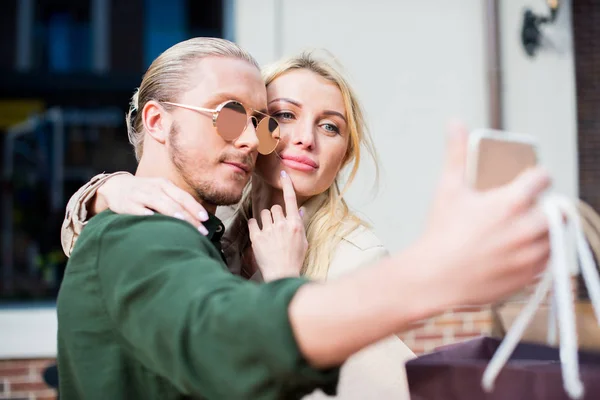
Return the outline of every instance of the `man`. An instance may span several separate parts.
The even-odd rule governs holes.
[[[58,299],[60,398],[145,399],[205,398],[214,399],[258,399],[297,398],[318,388],[329,394],[335,393],[339,367],[353,352],[458,304],[485,304],[516,291],[532,281],[544,266],[548,256],[547,226],[543,214],[534,207],[536,196],[550,184],[546,173],[531,170],[508,186],[485,194],[472,192],[464,183],[465,139],[464,131],[457,127],[450,140],[446,163],[427,229],[415,245],[377,265],[322,285],[299,278],[282,279],[264,285],[246,281],[227,272],[220,253],[219,241],[224,226],[212,215],[206,224],[209,234],[205,236],[182,220],[160,215],[141,217],[104,212],[89,221],[72,253]],[[260,149],[268,148],[270,143],[258,142],[256,131],[266,109],[266,93],[256,61],[238,46],[220,39],[196,38],[177,44],[160,55],[149,68],[131,105],[136,114],[128,117],[129,135],[139,159],[138,176],[167,178],[194,196],[212,214],[217,206],[238,202]],[[246,124],[231,124],[242,115]]]

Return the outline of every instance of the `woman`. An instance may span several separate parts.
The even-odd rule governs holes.
[[[362,146],[375,155],[356,95],[344,77],[332,66],[308,53],[276,63],[264,71],[268,97],[268,113],[279,121],[281,139],[276,151],[268,155],[259,155],[251,183],[238,207],[220,210],[218,216],[226,222],[227,227],[223,243],[226,258],[233,273],[257,280],[268,280],[300,274],[319,280],[334,278],[354,269],[374,263],[388,254],[381,242],[361,219],[351,213],[343,197],[344,190],[352,181],[359,167]],[[63,233],[63,246],[68,254],[85,221],[87,212],[98,213],[109,206],[113,211],[140,214],[154,211],[187,219],[198,225],[198,205],[191,204],[176,186],[121,174],[117,176],[103,176],[92,181],[75,194],[69,203]],[[345,364],[341,374],[338,397],[344,399],[385,398],[409,398],[402,364],[414,354],[395,336],[358,353]],[[260,240],[258,221],[262,228],[276,221],[284,202],[280,176],[282,170],[292,179],[298,202],[302,206],[308,247],[306,255],[300,263],[290,263],[288,269],[275,271],[256,261],[253,253],[270,245]],[[352,166],[344,189],[340,188],[340,170]],[[309,398],[319,398],[322,394],[316,393]]]

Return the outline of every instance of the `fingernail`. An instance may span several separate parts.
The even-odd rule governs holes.
[[[200,220],[203,221],[207,221],[209,217],[208,218],[208,213],[205,211],[200,211],[198,214]]]
[[[144,214],[147,216],[149,216],[154,215],[154,212],[150,210],[145,210]]]
[[[299,212],[300,216],[303,217],[304,217],[304,209],[300,209]]]
[[[283,170],[281,172],[281,176],[282,178],[286,178],[287,177],[287,173]]]
[[[178,212],[177,212],[172,216],[178,219],[184,220],[185,218],[183,214]]]
[[[199,232],[205,236],[208,235],[208,230],[202,225],[201,224],[198,228]]]

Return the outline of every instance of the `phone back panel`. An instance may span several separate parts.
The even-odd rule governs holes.
[[[474,187],[479,190],[489,190],[506,184],[512,181],[525,170],[536,165],[537,161],[536,149],[532,144],[513,141],[502,140],[491,138],[481,138],[479,142],[479,153],[477,159]]]

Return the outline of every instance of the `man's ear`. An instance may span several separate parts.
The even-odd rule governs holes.
[[[158,102],[151,100],[146,103],[142,111],[142,119],[144,127],[147,133],[160,143],[164,144],[168,136],[171,122],[170,117],[166,111]]]

